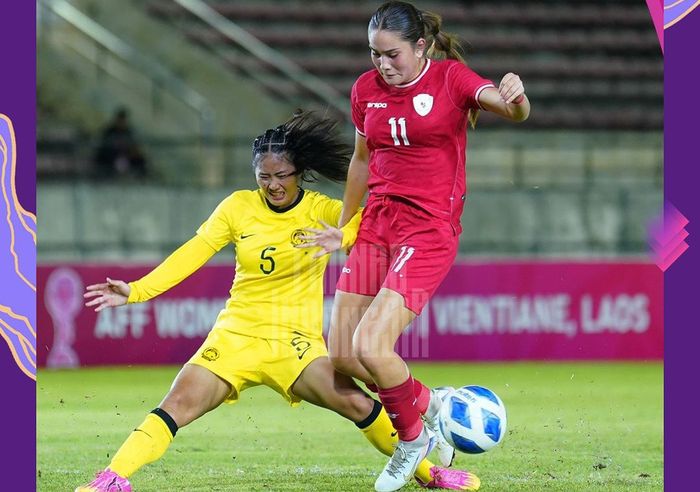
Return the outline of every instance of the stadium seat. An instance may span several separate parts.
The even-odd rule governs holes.
[[[554,108],[533,113],[532,124],[538,128],[660,129],[663,125],[659,118],[650,118],[637,107],[662,109],[663,62],[653,26],[645,5],[637,1],[568,3],[539,0],[525,4],[511,1],[466,2],[454,1],[426,1],[420,7],[442,14],[445,29],[466,41],[468,60],[479,72],[496,80],[509,70],[521,74],[528,88],[547,87],[528,94],[538,109],[544,103]],[[346,95],[358,74],[372,67],[367,53],[366,32],[368,17],[376,6],[374,2],[364,1],[339,4],[328,1],[316,1],[302,4],[294,1],[228,2],[211,0],[210,4],[215,10]],[[174,2],[159,0],[148,4],[149,13],[177,25],[189,39],[216,52],[228,66],[242,73],[265,71],[264,67],[246,68],[245,55],[213,29],[200,23]],[[279,96],[286,94],[300,95],[299,90],[288,86],[275,90],[276,83],[270,83],[269,90]],[[490,127],[501,127],[501,120],[485,118],[483,124]],[[584,83],[594,90],[592,94],[580,89]],[[621,96],[626,107],[618,108]]]

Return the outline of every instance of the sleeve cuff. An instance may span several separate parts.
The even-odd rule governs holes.
[[[484,89],[491,88],[495,88],[495,84],[489,83],[478,88],[476,92],[474,97],[476,103],[480,110],[485,110],[481,105],[479,101],[479,97],[481,93]]]
[[[137,285],[137,281],[133,281],[135,282],[129,282],[128,284],[130,288],[130,292],[129,296],[127,300],[127,304],[135,303],[139,302],[140,297],[138,292],[139,290]]]

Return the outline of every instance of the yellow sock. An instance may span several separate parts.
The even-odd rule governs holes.
[[[143,466],[160,458],[166,451],[173,439],[173,435],[164,421],[157,415],[150,413],[146,417],[142,424],[134,430],[122,445],[114,456],[109,466],[111,470],[123,477],[128,477]]]
[[[395,446],[398,441],[398,436],[384,408],[383,407],[374,421],[365,427],[360,429],[367,440],[378,450],[389,457],[393,454]],[[430,474],[430,469],[435,465],[425,458],[418,466],[416,470],[415,477],[425,483],[429,482],[433,479]]]

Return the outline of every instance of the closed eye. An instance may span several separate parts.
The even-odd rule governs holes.
[[[385,55],[392,59],[397,57],[398,53],[396,52],[390,52]],[[381,54],[373,50],[371,50],[371,56],[375,58],[379,58],[381,55]]]

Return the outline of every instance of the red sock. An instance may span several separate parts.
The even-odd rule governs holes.
[[[376,384],[372,383],[365,383],[367,389],[374,393],[378,393],[379,390]]]
[[[413,378],[410,375],[405,382],[395,387],[385,389],[379,388],[378,395],[394,427],[398,433],[399,439],[403,441],[411,441],[416,439],[422,431],[423,425],[418,412],[414,404],[415,399]]]
[[[417,379],[413,379],[414,385],[414,393],[416,401],[415,406],[418,411],[420,415],[425,415],[429,406],[431,393],[429,388],[424,385]]]

